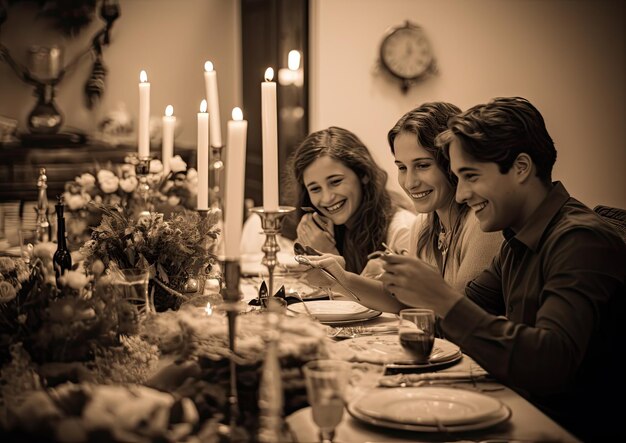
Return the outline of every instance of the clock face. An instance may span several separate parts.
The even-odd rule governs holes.
[[[394,75],[402,79],[414,79],[425,73],[430,67],[433,61],[433,56],[429,42],[419,27],[405,26],[405,27],[397,28],[385,37],[381,46],[381,60],[384,66]]]

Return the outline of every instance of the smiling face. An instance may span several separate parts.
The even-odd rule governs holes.
[[[458,138],[454,138],[450,144],[449,151],[451,169],[459,179],[456,194],[457,202],[464,203],[473,208],[480,224],[481,230],[488,232],[501,230],[508,228],[518,231],[528,217],[523,211],[524,203],[518,182],[513,167],[506,173],[501,173],[497,164],[493,162],[479,162],[464,151]]]
[[[399,133],[394,142],[394,149],[395,163],[398,169],[398,182],[412,200],[416,211],[423,213],[428,213],[441,209],[448,208],[450,202],[453,197],[453,189],[445,174],[438,165],[432,154],[418,144],[416,135],[408,132]]]
[[[303,172],[303,181],[313,205],[319,210],[321,214],[331,219],[335,225],[346,224],[355,213],[362,201],[362,184],[355,172],[339,161],[327,156],[322,156],[313,161]]]

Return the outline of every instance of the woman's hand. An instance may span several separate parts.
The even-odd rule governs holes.
[[[297,228],[298,241],[304,245],[307,245],[321,252],[330,254],[339,255],[333,234],[334,230],[332,221],[316,213],[308,213],[303,215]]]
[[[320,269],[324,269],[333,276],[340,282],[345,284],[346,279],[345,262],[344,258],[338,255],[328,254],[324,254],[321,256],[306,256],[313,267],[308,270],[302,275],[301,279],[310,286],[314,287],[331,288],[335,287],[337,289],[342,288],[339,284]]]

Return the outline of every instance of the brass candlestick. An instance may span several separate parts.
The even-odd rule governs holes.
[[[229,403],[229,425],[232,438],[234,435],[239,415],[236,362],[234,361],[236,330],[236,319],[239,312],[242,308],[240,286],[240,265],[239,260],[226,259],[223,263],[223,279],[224,285],[221,291],[224,301],[220,308],[227,313],[230,356],[229,364],[230,376],[230,390],[228,399]]]
[[[222,152],[225,146],[211,146],[211,157],[209,169],[213,172],[210,175],[210,188],[214,195],[215,200],[213,206],[219,210],[223,210],[222,201],[222,192],[223,186],[222,186],[224,167],[224,163],[222,159]]]
[[[274,270],[277,263],[277,253],[280,249],[276,237],[280,232],[283,218],[288,214],[294,212],[296,208],[289,206],[279,206],[277,210],[270,211],[260,207],[251,208],[251,212],[258,214],[261,218],[262,226],[266,239],[262,249],[264,256],[261,263],[267,267],[269,275],[269,296],[274,296]]]
[[[139,218],[150,216],[149,197],[150,195],[150,185],[148,181],[148,175],[150,171],[150,163],[152,159],[149,155],[144,157],[137,157],[135,166],[135,170],[138,181],[137,190],[137,194],[143,203],[143,210],[139,213]]]

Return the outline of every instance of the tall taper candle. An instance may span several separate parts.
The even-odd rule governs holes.
[[[208,103],[208,109],[210,121],[210,145],[214,147],[222,147],[221,124],[219,109],[219,98],[217,82],[217,75],[212,62],[206,61],[204,66],[205,70],[204,75],[206,96]]]
[[[202,100],[199,113],[197,115],[197,141],[198,193],[197,210],[209,210],[209,120],[209,115],[207,112],[207,104],[206,100]]]
[[[274,211],[278,209],[278,158],[277,135],[277,115],[276,92],[276,83],[272,81],[274,74],[273,68],[269,67],[265,72],[265,80],[262,84],[262,117],[263,169],[263,206],[265,210]]]
[[[147,74],[145,70],[140,71],[139,96],[139,114],[138,137],[138,151],[139,157],[148,157],[150,153],[149,118],[150,120],[150,84],[147,80]]]
[[[239,259],[243,220],[244,192],[245,178],[247,122],[243,117],[241,109],[237,107],[232,110],[232,119],[227,124],[227,134],[228,158],[226,164],[225,205],[226,205],[224,229],[225,239],[225,259]]]
[[[174,132],[175,130],[176,118],[173,114],[173,105],[168,105],[165,110],[165,114],[162,119],[162,159],[164,170],[164,175],[168,174],[170,170],[170,162],[173,156]]]

